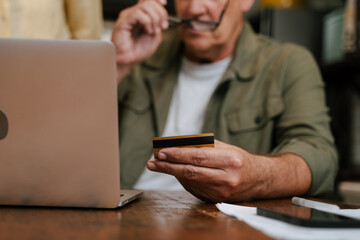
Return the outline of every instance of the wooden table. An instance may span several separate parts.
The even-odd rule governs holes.
[[[144,192],[144,193],[140,199],[119,209],[110,210],[67,208],[12,207],[6,206],[0,206],[0,239],[100,239],[104,240],[111,239],[145,239],[168,240],[175,239],[188,240],[215,239],[219,240],[232,239],[272,239],[244,223],[219,212],[214,204],[207,204],[202,202],[186,192]],[[283,206],[291,206],[290,198],[248,202],[241,205],[258,206],[270,208],[277,208]]]

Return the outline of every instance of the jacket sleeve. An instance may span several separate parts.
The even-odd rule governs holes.
[[[100,39],[101,37],[103,25],[102,6],[101,0],[65,0],[66,19],[73,39]]]
[[[279,139],[278,144],[272,153],[293,153],[298,155],[305,159],[311,170],[312,176],[312,184],[308,194],[314,196],[331,192],[334,190],[334,184],[338,169],[338,158],[332,135],[329,127],[330,118],[328,114],[328,109],[325,103],[325,86],[318,68],[311,54],[307,51],[299,47],[295,47],[284,65],[284,83],[283,94],[285,110],[278,120],[278,126],[276,130],[277,139]]]

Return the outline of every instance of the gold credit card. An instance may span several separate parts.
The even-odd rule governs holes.
[[[154,156],[156,157],[158,151],[164,148],[179,147],[179,148],[190,147],[214,147],[214,134],[212,133],[207,133],[205,134],[187,135],[177,136],[163,137],[159,137],[153,138],[153,148]]]

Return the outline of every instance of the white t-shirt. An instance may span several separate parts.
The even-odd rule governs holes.
[[[193,134],[197,134],[201,133],[204,122],[206,109],[209,101],[215,89],[233,58],[229,57],[218,62],[207,64],[200,64],[192,62],[185,58],[182,59],[177,85],[171,102],[166,124],[162,136],[169,136]],[[146,168],[134,186],[135,189],[150,190],[179,190],[184,189],[177,179],[171,175],[164,174],[150,171]]]

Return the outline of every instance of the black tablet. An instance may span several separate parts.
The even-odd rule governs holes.
[[[329,228],[360,228],[360,220],[358,220],[351,218],[314,209],[306,208],[297,208],[296,210],[286,211],[275,211],[262,208],[257,208],[257,215],[263,216],[283,221],[287,223],[308,227]]]

